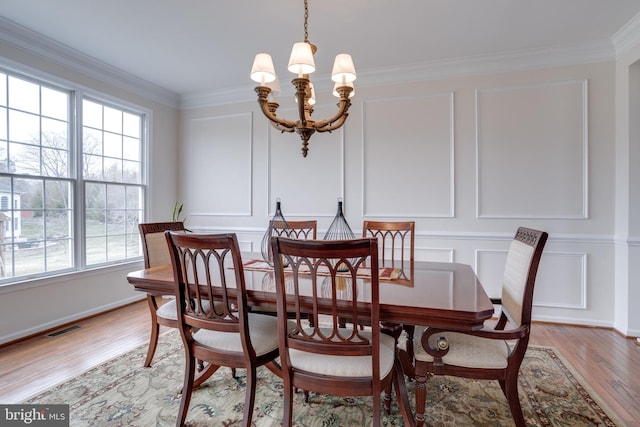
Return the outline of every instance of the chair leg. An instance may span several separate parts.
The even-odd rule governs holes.
[[[517,379],[517,371],[515,374],[511,375],[508,374],[504,384],[503,390],[508,401],[512,416],[517,427],[525,427],[526,425],[522,411],[521,405],[519,399]]]
[[[373,403],[372,426],[375,427],[380,427],[381,423],[381,416],[382,406],[380,402],[380,393],[376,393],[375,390],[375,386],[374,389],[374,393],[372,397]]]
[[[156,312],[157,308],[157,304],[154,296],[147,294],[147,301],[149,306],[151,318],[151,330],[150,337],[147,354],[144,364],[144,367],[150,367],[156,350],[158,339],[160,326],[157,322],[157,317]]]
[[[338,320],[338,324],[339,328],[343,329],[346,328],[347,319],[344,317],[339,317]]]
[[[415,380],[415,388],[416,408],[415,419],[417,427],[421,427],[424,426],[425,420],[425,415],[424,417],[426,402],[426,386],[427,376],[420,374],[421,375],[416,374],[414,378]]]
[[[185,371],[185,375],[182,390],[182,396],[178,416],[176,422],[176,427],[182,427],[185,422],[193,389],[194,378],[196,363],[196,359],[189,354],[186,354]]]
[[[310,328],[314,328],[315,326],[315,322],[313,316],[313,314],[307,314],[307,318],[308,322]]]
[[[289,379],[283,378],[284,382],[283,410],[282,427],[292,427],[292,422],[293,400],[294,388],[288,380]]]
[[[257,376],[256,373],[256,366],[248,366],[246,370],[246,390],[244,410],[242,427],[250,427],[254,408]]]
[[[391,382],[385,387],[384,394],[384,400],[385,414],[390,415],[391,398],[392,394],[392,390],[393,382]]]

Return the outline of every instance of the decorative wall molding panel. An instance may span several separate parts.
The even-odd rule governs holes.
[[[332,133],[316,133],[310,139],[308,156],[303,158],[301,152],[302,143],[297,133],[282,133],[268,125],[264,116],[257,119],[258,127],[262,124],[269,127],[268,158],[268,216],[273,216],[276,198],[281,199],[283,213],[285,218],[300,217],[333,217],[336,213],[338,197],[344,198],[344,172],[345,168],[344,149],[344,127]],[[336,108],[335,104],[315,104],[314,109],[314,116],[325,117],[335,114]],[[278,115],[285,118],[294,117],[298,112],[292,108],[278,110]],[[344,212],[356,206],[354,201],[344,200]]]
[[[252,112],[195,118],[190,121],[190,132],[187,151],[189,172],[186,176],[190,182],[187,186],[188,195],[186,203],[190,216],[252,216],[252,210]]]
[[[424,247],[414,247],[415,252],[414,256],[417,261],[445,262],[454,262],[454,249],[449,248],[447,249],[443,249]]]
[[[582,219],[588,218],[588,165],[587,80],[581,80],[529,85],[529,86],[477,89],[476,94],[477,218]]]
[[[455,163],[454,158],[454,93],[450,92],[418,96],[364,100],[363,105],[363,217],[417,218],[454,218]]]
[[[556,252],[545,250],[539,266],[534,295],[534,307],[542,307],[572,309],[587,309],[587,253],[574,253]],[[507,254],[506,250],[483,250],[476,250],[476,273],[490,297],[501,297],[502,281]]]

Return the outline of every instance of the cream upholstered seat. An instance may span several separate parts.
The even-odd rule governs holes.
[[[323,375],[345,377],[365,377],[371,375],[372,369],[372,358],[368,356],[347,356],[305,352],[291,349],[289,355],[291,362],[291,366],[295,369],[310,372],[319,375]],[[395,356],[394,352],[395,340],[391,336],[380,334],[380,375],[381,379],[391,374],[391,370],[394,368]],[[361,336],[367,340],[372,340],[372,334],[368,331],[362,331]],[[332,332],[328,329],[320,328],[320,331],[327,336]]]
[[[272,316],[266,316],[249,312],[248,317],[249,336],[251,340],[251,344],[257,356],[264,355],[277,349],[278,332],[277,331],[277,319]],[[243,347],[242,338],[239,333],[231,332],[226,332],[203,329],[193,333],[193,339],[198,343],[222,351],[226,351],[234,353],[243,353]]]
[[[159,318],[169,320],[177,321],[177,309],[175,299],[171,299],[171,300],[162,305],[156,310],[156,314]]]
[[[258,366],[264,365],[280,375],[280,368],[275,362],[279,355],[278,336],[278,318],[249,312],[246,293],[243,263],[235,234],[187,234],[167,231],[165,236],[171,250],[176,296],[177,320],[185,350],[186,362],[181,401],[176,426],[183,425],[187,415],[193,389],[197,383],[194,379],[197,358],[210,364],[207,370],[209,376],[220,366],[246,369],[246,381],[243,426],[250,426],[254,408]]]
[[[484,369],[503,369],[507,367],[510,350],[508,343],[503,340],[491,340],[459,333],[449,332],[445,334],[436,336],[431,335],[429,342],[432,347],[437,347],[437,338],[443,336],[446,338],[450,351],[444,358],[446,364],[464,367]],[[425,350],[422,345],[414,345],[415,359],[424,362],[433,362],[434,357]]]
[[[337,241],[292,239],[272,236],[271,241],[274,258],[282,372],[284,387],[284,412],[282,426],[292,426],[294,389],[344,396],[373,396],[373,426],[380,426],[382,408],[380,396],[389,384],[395,383],[397,392],[405,386],[398,381],[405,381],[396,355],[394,338],[381,334],[379,323],[379,286],[377,240],[369,238]],[[357,268],[363,265],[371,266],[371,280],[357,279]],[[348,313],[353,322],[348,328],[340,328],[339,316]],[[360,318],[370,320],[375,327],[363,332],[357,325]],[[401,405],[405,421],[409,423],[410,415],[405,405]],[[370,296],[370,305],[362,304],[362,295]],[[301,322],[310,313],[310,328]],[[385,396],[385,410],[389,411],[390,399]]]
[[[156,312],[157,317],[161,319],[160,322],[165,321],[177,321],[177,308],[175,299],[171,299],[171,300],[165,303],[158,308]],[[203,303],[203,307],[206,311],[209,308],[210,302],[204,299]],[[177,322],[176,325],[177,328]]]
[[[510,245],[505,266],[501,299],[502,311],[494,329],[486,328],[476,331],[456,332],[427,327],[419,327],[412,341],[401,341],[398,346],[400,351],[412,358],[414,363],[416,387],[416,424],[421,427],[424,423],[424,414],[426,398],[426,381],[429,374],[440,375],[450,375],[470,378],[498,380],[508,401],[516,426],[526,426],[519,401],[517,381],[518,373],[528,345],[531,323],[531,315],[534,285],[541,256],[548,236],[546,232],[520,227]],[[505,329],[508,323],[513,327]]]

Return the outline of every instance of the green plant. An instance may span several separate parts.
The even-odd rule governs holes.
[[[177,222],[182,220],[180,219],[183,209],[184,203],[182,203],[176,202],[173,209],[172,217],[172,221]]]
[[[184,205],[184,203],[175,202],[172,215],[172,221],[175,222],[183,221],[181,218],[182,213]],[[186,228],[185,227],[185,231],[190,232],[192,231]]]

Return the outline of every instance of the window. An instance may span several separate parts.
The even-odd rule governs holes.
[[[0,70],[0,223],[0,284],[116,262],[141,256],[137,227],[138,219],[143,217],[143,199],[145,192],[142,157],[146,115],[139,111],[84,96],[82,92],[59,87],[21,75]],[[75,121],[75,116],[84,118],[79,126]]]
[[[124,259],[139,256],[139,238],[137,225],[142,215],[143,198],[141,151],[142,153],[142,115],[128,112],[90,100],[83,100],[83,174],[85,181],[85,206],[86,256],[87,264],[92,264]]]

